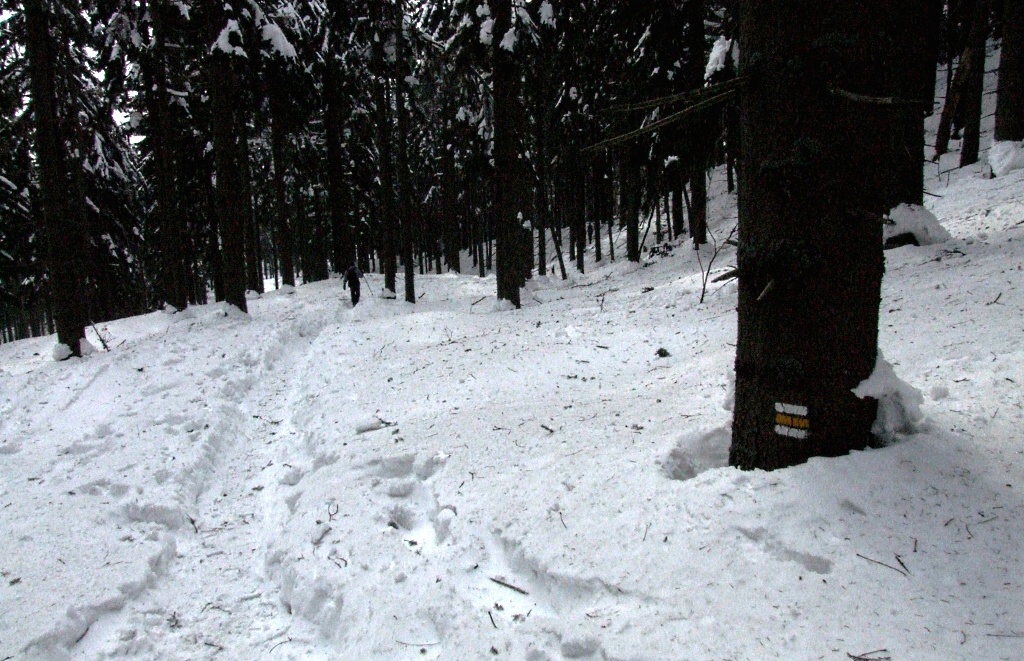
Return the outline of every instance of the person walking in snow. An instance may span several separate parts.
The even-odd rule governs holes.
[[[348,288],[350,292],[352,304],[353,308],[359,302],[360,296],[360,279],[363,275],[355,264],[351,264],[345,272],[343,276],[343,288]]]

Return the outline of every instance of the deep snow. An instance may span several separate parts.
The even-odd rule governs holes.
[[[1024,170],[989,180],[986,165],[952,172],[953,154],[927,169],[928,207],[953,237],[941,244],[888,251],[880,346],[899,377],[924,394],[921,423],[890,446],[768,473],[727,468],[730,378],[735,338],[735,281],[713,284],[703,305],[697,256],[685,244],[640,266],[609,262],[569,281],[535,277],[518,312],[496,310],[493,278],[448,275],[420,277],[417,305],[378,300],[381,278],[371,275],[365,301],[352,310],[338,280],[289,288],[252,300],[248,317],[216,304],[112,322],[98,328],[109,350],[61,363],[52,362],[53,337],[0,346],[0,658],[95,659],[850,659],[1024,659],[1024,463],[1024,314]],[[734,199],[719,193],[712,215],[720,239],[735,221]],[[728,245],[715,261],[715,276],[735,262]]]

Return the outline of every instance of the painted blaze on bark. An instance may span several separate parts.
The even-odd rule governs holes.
[[[856,398],[850,390],[871,374],[876,360],[881,279],[884,269],[880,219],[898,193],[882,166],[892,145],[899,144],[897,112],[893,107],[856,99],[893,96],[900,69],[885,61],[894,28],[889,23],[890,4],[874,0],[855,3],[743,0],[741,7],[741,69],[750,79],[741,99],[742,151],[739,198],[739,305],[736,368],[736,400],[730,463],[741,468],[773,469],[800,463],[813,456],[837,456],[869,445],[878,402]]]

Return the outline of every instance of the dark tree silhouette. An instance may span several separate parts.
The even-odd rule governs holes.
[[[897,141],[902,127],[896,107],[886,51],[877,47],[893,38],[890,4],[876,0],[854,3],[812,5],[795,0],[740,2],[740,72],[750,78],[741,95],[741,143],[739,203],[739,306],[735,412],[730,462],[738,467],[771,469],[791,465],[819,455],[834,456],[869,445],[878,402],[855,397],[851,390],[871,374],[876,362],[882,272],[882,214],[888,210],[891,193],[876,159]]]

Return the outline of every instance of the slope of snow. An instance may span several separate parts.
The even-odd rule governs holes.
[[[493,278],[450,275],[420,277],[417,305],[378,299],[381,277],[370,274],[366,301],[352,310],[338,279],[270,293],[250,301],[250,316],[216,304],[110,322],[88,338],[100,352],[55,364],[52,336],[0,346],[0,659],[672,659],[1020,659],[1024,654],[1024,555],[1024,347],[1024,170],[989,180],[982,166],[945,172],[928,167],[929,209],[952,235],[945,243],[886,251],[880,346],[898,378],[926,395],[917,426],[894,431],[891,446],[768,473],[727,468],[736,298],[736,282],[712,283],[701,305],[701,262],[684,243],[639,265],[606,262],[568,281],[539,276],[528,284],[520,311],[499,311]],[[712,211],[718,237],[726,236],[735,218],[734,199],[718,192]],[[736,263],[728,245],[716,259],[714,275]]]

